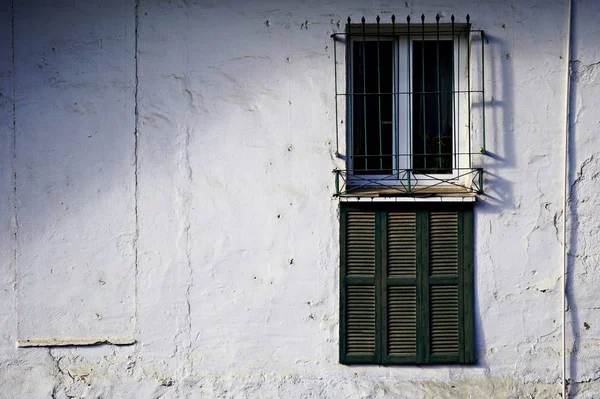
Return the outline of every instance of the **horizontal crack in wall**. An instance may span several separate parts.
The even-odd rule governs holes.
[[[17,339],[17,347],[23,348],[30,347],[52,347],[75,346],[85,346],[108,345],[115,345],[119,346],[132,345],[136,343],[136,340],[132,338],[84,338],[83,339],[77,338],[70,339],[66,338],[62,339],[49,338],[45,339]]]

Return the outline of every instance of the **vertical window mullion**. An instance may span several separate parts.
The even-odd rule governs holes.
[[[407,154],[409,154],[407,176],[408,182],[408,191],[411,192],[411,174],[414,167],[413,146],[412,142],[413,138],[412,109],[412,104],[413,98],[411,72],[412,68],[411,57],[412,52],[411,33],[410,16],[407,16],[407,58],[408,84],[407,97],[408,111],[407,116],[408,122],[407,141]]]
[[[353,82],[354,68],[354,57],[355,57],[353,49],[354,45],[353,37],[349,35],[346,42],[345,54],[346,58],[345,61],[347,66],[346,71],[346,91],[348,95],[345,96],[346,106],[346,116],[345,118],[347,126],[346,134],[347,146],[346,151],[350,158],[350,162],[346,164],[346,174],[349,175],[356,169],[354,153],[355,141],[354,111],[355,89]],[[351,18],[348,16],[347,23],[349,27],[351,23]]]
[[[423,156],[424,168],[426,174],[427,172],[427,132],[426,109],[425,84],[425,27],[424,20],[425,18],[423,14],[421,17],[422,40],[421,45],[421,86],[420,84],[421,93],[422,121],[421,126],[423,141]]]
[[[440,42],[439,31],[439,21],[440,17],[438,13],[436,16],[436,82],[437,88],[436,92],[437,102],[437,122],[438,144],[438,157],[437,155],[438,163],[437,168],[441,170],[442,164],[442,152],[441,129],[441,90],[440,67],[440,57],[439,46]]]
[[[365,19],[363,16],[362,20],[362,54],[363,76],[363,115],[364,137],[364,144],[365,166],[365,171],[369,170],[368,165],[368,149],[367,116],[367,98],[366,81],[367,77],[366,64],[366,38],[365,23]]]
[[[396,36],[395,27],[395,14],[391,16],[392,23],[392,63],[393,61],[392,70],[393,77],[392,90],[392,113],[393,117],[392,136],[392,149],[393,153],[392,164],[392,173],[396,173],[396,179],[400,179],[400,175],[399,171],[400,165],[399,152],[399,115],[398,111],[399,103],[399,61],[399,44]]]
[[[454,76],[454,80],[456,83],[456,109],[458,110],[457,115],[455,136],[456,140],[456,147],[455,151],[458,153],[457,158],[458,162],[456,167],[460,169],[464,164],[463,157],[461,149],[461,134],[464,130],[464,127],[461,127],[461,116],[464,117],[464,114],[462,114],[460,105],[461,99],[461,78],[463,75],[461,68],[461,48],[462,44],[461,35],[459,32],[458,36],[457,51],[457,61],[456,72]],[[460,170],[458,172],[460,175]]]
[[[468,98],[467,102],[468,118],[467,122],[468,126],[468,167],[470,168],[472,167],[471,144],[471,131],[472,127],[471,116],[471,79],[470,75],[471,65],[471,35],[470,20],[470,16],[467,14],[466,18],[468,27],[467,36],[467,86]]]
[[[451,90],[452,94],[452,108],[453,116],[452,135],[452,139],[454,142],[453,153],[454,151],[454,163],[453,168],[459,168],[458,157],[460,150],[457,143],[457,138],[458,134],[456,126],[457,126],[456,117],[456,103],[457,99],[456,88],[455,88],[457,77],[455,74],[455,63],[454,58],[452,64],[451,62],[452,72],[451,74],[452,80]],[[456,59],[458,63],[458,67],[456,70],[460,71],[460,54],[459,50],[460,45],[456,46],[455,43],[455,33],[454,26],[455,18],[453,14],[451,17],[451,30],[452,50],[454,54],[457,54]],[[457,174],[461,175],[460,174],[460,170],[457,170]]]
[[[378,91],[377,95],[378,101],[378,123],[379,145],[379,162],[380,170],[383,171],[383,145],[382,130],[381,107],[381,76],[380,61],[381,63],[380,54],[380,18],[378,15],[376,20],[377,24],[377,83]]]

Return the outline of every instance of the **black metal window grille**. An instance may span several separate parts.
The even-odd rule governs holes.
[[[382,23],[378,15],[375,23],[366,23],[365,17],[356,25],[349,17],[345,32],[333,33],[334,45],[336,107],[336,135],[338,156],[340,131],[346,131],[346,169],[336,171],[336,194],[347,194],[364,187],[382,186],[410,194],[436,186],[453,187],[460,191],[483,192],[483,170],[473,164],[473,156],[477,153],[485,153],[485,135],[484,70],[485,36],[483,30],[472,30],[468,14],[465,23],[456,23],[453,15],[448,23],[440,23],[440,15],[436,16],[435,23],[425,23],[425,15],[415,25],[408,16],[405,23],[399,25],[392,14],[391,23]],[[478,60],[474,64],[473,41],[478,41]],[[340,75],[345,75],[345,84],[338,82]],[[479,151],[473,151],[474,146],[479,144]],[[477,116],[472,113],[477,107]]]

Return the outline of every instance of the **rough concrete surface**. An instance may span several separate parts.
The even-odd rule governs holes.
[[[562,225],[565,214],[568,226],[567,380],[572,398],[600,398],[599,234],[600,176],[598,93],[600,86],[600,4],[592,0],[574,0],[572,64],[568,66],[566,1],[528,0],[522,2],[449,0],[388,2],[289,0],[94,0],[84,1],[0,0],[0,312],[0,398],[198,398],[202,397],[379,398],[559,398],[561,390],[561,299]],[[485,171],[486,192],[475,205],[476,348],[478,361],[475,366],[396,367],[343,366],[338,363],[339,262],[338,211],[331,170],[344,162],[336,157],[334,70],[331,33],[343,30],[345,19],[392,15],[414,18],[470,14],[475,28],[486,30],[487,155],[476,158]],[[567,67],[572,84],[569,151],[569,198],[565,213],[562,196]],[[48,342],[48,346],[17,347],[17,342]]]

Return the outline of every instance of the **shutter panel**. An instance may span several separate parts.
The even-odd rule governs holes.
[[[360,212],[348,211],[347,216],[346,249],[346,276],[375,276],[375,212]]]
[[[416,287],[388,286],[387,297],[388,302],[387,325],[387,355],[390,357],[404,357],[406,362],[415,362],[417,353],[417,336]]]
[[[459,212],[430,212],[429,217],[429,276],[428,280],[429,288],[429,362],[458,362],[460,357],[460,349],[459,297],[459,233],[458,228]]]
[[[430,262],[430,276],[458,276],[458,216],[457,212],[431,212],[430,217],[430,252],[429,256]]]
[[[386,227],[383,269],[383,287],[382,291],[384,307],[383,318],[384,363],[417,363],[417,269],[416,265],[417,253],[416,212],[389,212],[384,218]]]
[[[435,285],[430,287],[430,315],[431,319],[430,323],[431,345],[431,356],[458,356],[459,340],[458,305],[458,287],[455,285]]]
[[[348,356],[370,356],[374,355],[375,349],[375,287],[367,285],[348,285],[346,291],[346,304],[347,308],[346,331],[347,336],[346,341],[346,352]]]
[[[416,278],[416,214],[412,212],[401,213],[397,212],[391,212],[388,214],[387,227],[387,244],[388,248],[387,257],[387,276],[393,278],[393,277],[406,278]]]
[[[377,357],[376,294],[376,213],[348,210],[342,213],[342,275],[340,335],[340,359],[342,363],[374,363]]]

